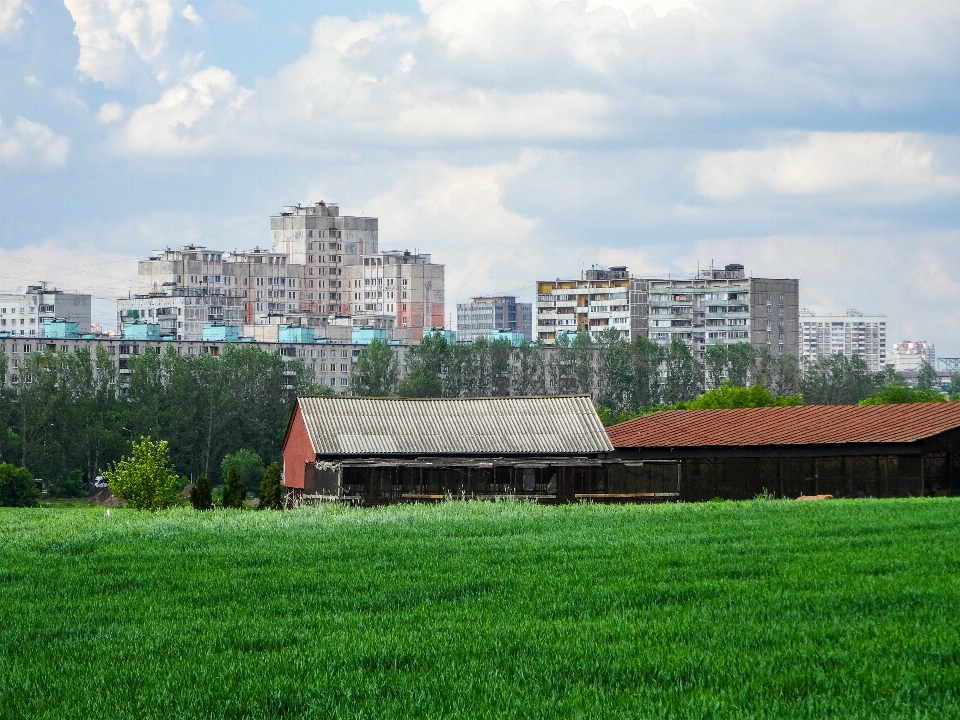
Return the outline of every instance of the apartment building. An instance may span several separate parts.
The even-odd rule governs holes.
[[[346,267],[360,265],[364,256],[378,254],[378,218],[368,217],[340,216],[338,206],[321,201],[311,205],[287,206],[279,215],[271,217],[271,236],[272,250],[287,256],[288,262],[305,267],[303,290],[308,311],[319,314],[347,314],[351,303],[344,295],[343,272]]]
[[[934,345],[922,340],[917,342],[905,341],[894,344],[890,356],[891,363],[897,372],[918,371],[924,363],[936,368],[936,355]]]
[[[699,277],[692,279],[632,278],[630,290],[633,307],[631,326],[635,334],[645,334],[651,341],[668,346],[673,340],[682,340],[701,361],[708,345],[725,345],[746,342],[759,347],[765,345],[773,355],[799,354],[799,279],[748,278],[742,264],[728,264],[722,269],[712,267],[701,271]]]
[[[223,279],[223,259],[225,252],[191,244],[175,250],[170,248],[153,253],[147,258],[138,262],[137,275],[137,295],[147,295],[167,292],[175,288],[195,290],[212,294],[218,294],[231,287],[230,282]]]
[[[800,315],[802,334],[801,358],[811,363],[819,357],[840,353],[850,359],[853,355],[859,356],[873,373],[880,370],[887,364],[886,351],[886,315],[867,315],[855,309],[849,309],[845,315],[818,315],[805,308]]]
[[[620,266],[607,269],[595,267],[585,272],[580,280],[537,281],[536,326],[536,339],[548,345],[554,345],[558,334],[588,332],[595,338],[602,332],[613,327],[624,337],[631,338],[631,332],[629,296],[631,283],[626,267]]]
[[[253,250],[229,253],[224,256],[223,273],[225,280],[226,294],[243,298],[243,322],[248,324],[262,321],[267,317],[277,315],[288,316],[310,313],[314,303],[306,299],[304,285],[306,270],[304,265],[289,262],[286,254],[254,248]]]
[[[518,303],[514,296],[473,297],[469,303],[457,303],[457,336],[459,340],[470,342],[478,338],[487,338],[504,333],[519,334],[526,342],[533,342],[532,325],[532,303]]]
[[[356,318],[369,318],[372,324],[376,320],[392,319],[394,323],[394,338],[410,342],[419,342],[425,329],[444,327],[444,265],[432,263],[430,254],[399,251],[363,255],[358,265],[344,266],[342,275],[344,298],[342,307],[346,313]]]
[[[26,286],[15,292],[0,292],[0,332],[9,333],[13,336],[28,337],[44,337],[44,320],[59,319],[77,323],[80,332],[89,334],[91,327],[91,296],[87,294],[70,293],[51,288],[44,284]]]
[[[146,321],[159,325],[161,336],[166,339],[190,341],[200,341],[203,337],[203,328],[206,323],[220,323],[237,327],[242,324],[245,305],[244,298],[223,293],[212,294],[200,289],[167,287],[166,291],[117,300],[117,326],[119,335],[126,332],[127,325]]]

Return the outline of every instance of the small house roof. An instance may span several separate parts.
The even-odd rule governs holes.
[[[607,428],[607,433],[615,448],[703,447],[870,443],[911,443],[960,428],[960,402],[928,402],[922,403],[858,406],[811,406],[661,411]]]
[[[302,397],[297,402],[313,448],[318,455],[550,455],[612,453],[613,448],[588,396],[552,396],[548,397],[518,397],[430,399],[328,397]]]

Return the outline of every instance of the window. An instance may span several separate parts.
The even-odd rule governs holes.
[[[341,386],[347,386],[348,384],[348,380],[346,377],[342,377],[340,382]]]

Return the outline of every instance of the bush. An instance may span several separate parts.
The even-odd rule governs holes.
[[[76,468],[63,478],[56,481],[51,482],[50,489],[51,495],[62,498],[72,498],[85,496],[83,470]]]
[[[938,391],[930,389],[925,390],[911,388],[903,383],[895,383],[886,386],[873,395],[859,402],[859,406],[865,406],[883,404],[901,404],[923,402],[940,402],[946,400]]]
[[[0,506],[13,507],[33,507],[39,504],[40,494],[36,487],[32,473],[25,468],[15,466],[11,464],[0,464]]]
[[[198,477],[196,482],[191,490],[189,498],[191,504],[194,509],[199,511],[212,509],[212,494],[210,482],[204,474]]]
[[[281,483],[281,473],[279,465],[274,462],[265,471],[261,485],[260,492],[261,496],[260,509],[274,509],[279,510],[283,509],[283,499]]]
[[[176,505],[179,499],[176,492],[178,476],[168,464],[169,445],[167,441],[154,442],[148,437],[141,437],[140,442],[132,442],[132,453],[130,458],[124,457],[102,473],[113,495],[122,500],[135,509],[158,509]]]
[[[221,480],[226,482],[228,472],[231,467],[235,467],[247,492],[256,493],[259,489],[265,470],[263,461],[259,455],[246,449],[241,449],[236,452],[225,456],[221,464]]]
[[[227,471],[226,480],[222,494],[222,504],[224,508],[243,509],[246,503],[246,488],[241,480],[239,472],[235,466],[231,466]]]

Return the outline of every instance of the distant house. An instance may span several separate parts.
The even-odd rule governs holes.
[[[681,463],[680,499],[690,501],[715,498],[745,499],[766,491],[782,497],[823,494],[846,497],[895,497],[960,494],[960,402],[863,406],[820,406],[674,411],[663,411],[608,428],[607,434],[623,461],[675,460]]]
[[[512,495],[542,502],[562,502],[590,498],[602,500],[638,501],[676,497],[676,464],[650,463],[627,467],[619,461],[588,396],[446,399],[388,399],[333,397],[298,398],[283,444],[284,480],[289,502],[335,500],[366,504],[441,499],[447,497],[488,499]]]

